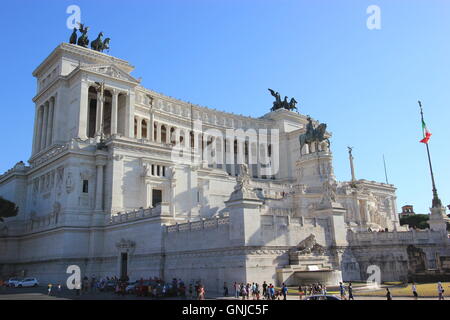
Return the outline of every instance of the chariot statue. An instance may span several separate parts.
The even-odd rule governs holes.
[[[275,92],[275,91],[269,88],[268,90],[275,99],[274,103],[273,101],[273,107],[269,110],[274,111],[280,109],[285,109],[290,111],[294,110],[298,110],[296,106],[297,102],[295,98],[291,98],[289,102],[288,103],[288,98],[289,97],[285,96],[284,100],[281,100],[281,96],[280,96],[279,92]]]
[[[83,47],[88,49],[89,44],[89,40],[87,34],[90,28],[81,23],[78,23],[79,27],[78,28],[74,28],[69,40],[69,44],[75,44]],[[103,32],[100,32],[95,40],[91,42],[91,49],[97,51],[102,52],[109,49],[110,38],[103,39]],[[78,38],[77,30],[82,34]]]

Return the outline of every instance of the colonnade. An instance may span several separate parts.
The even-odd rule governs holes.
[[[56,96],[52,96],[42,104],[37,107],[35,115],[35,127],[34,131],[33,154],[46,149],[52,145],[54,140],[55,116],[55,108]]]

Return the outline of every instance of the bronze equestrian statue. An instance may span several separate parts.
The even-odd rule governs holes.
[[[330,149],[330,142],[326,135],[326,129],[327,125],[324,123],[319,124],[315,129],[311,119],[308,115],[308,123],[306,127],[306,132],[299,136],[300,150],[300,156],[302,156],[302,152],[304,145],[308,145],[310,151],[312,143],[314,143],[316,152],[317,154],[319,143],[327,140],[328,146]]]

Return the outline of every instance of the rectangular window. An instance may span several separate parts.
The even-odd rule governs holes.
[[[83,180],[83,184],[82,191],[84,193],[88,193],[88,180]]]

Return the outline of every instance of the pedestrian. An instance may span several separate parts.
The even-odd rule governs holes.
[[[51,295],[52,288],[52,284],[50,282],[48,285],[48,295]]]
[[[386,288],[386,296],[387,300],[392,300],[392,296],[390,291],[389,288]]]
[[[228,283],[224,282],[224,297],[228,297],[228,289],[227,284]]]
[[[60,294],[62,290],[62,287],[60,283],[59,282],[57,286],[58,290],[59,295]]]
[[[235,295],[235,299],[236,297],[238,300],[240,293],[240,287],[238,283],[236,282],[234,282]]]
[[[193,296],[193,287],[191,282],[189,285],[189,290],[188,288],[189,294],[189,296],[192,300]]]
[[[298,290],[299,295],[299,299],[302,300],[303,298],[303,293],[304,295],[303,289],[301,285],[299,285]]]
[[[198,298],[200,300],[205,300],[205,290],[203,286],[204,285],[199,285],[199,289]]]
[[[271,300],[275,300],[275,289],[273,285],[271,284],[270,283],[268,290],[269,288],[269,299]]]
[[[282,285],[281,292],[283,296],[283,300],[286,300],[287,292],[288,294],[288,289],[286,285],[285,284],[284,282]]]
[[[348,300],[354,300],[353,291],[352,284],[353,283],[349,282],[347,290],[348,290]]]
[[[267,293],[267,284],[265,280],[262,285],[263,291],[263,297],[266,297]]]
[[[260,291],[258,283],[256,283],[255,288],[255,294],[256,300],[260,300]]]
[[[345,289],[345,288],[342,282],[338,283],[341,285],[339,285],[340,295],[342,300],[346,300]]]
[[[245,300],[247,296],[246,286],[243,284],[241,286],[241,292],[242,300]]]
[[[415,300],[417,300],[418,299],[418,295],[416,285],[413,281],[412,283],[412,292]]]
[[[444,289],[441,283],[442,282],[438,282],[438,284],[437,288],[438,292],[439,300],[444,300]]]

